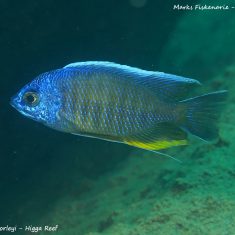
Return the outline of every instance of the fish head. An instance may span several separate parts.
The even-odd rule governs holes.
[[[10,104],[18,111],[25,116],[36,121],[48,126],[53,127],[57,119],[57,113],[61,106],[59,93],[55,84],[53,81],[52,77],[47,74],[42,74],[35,79],[30,83],[26,85],[15,94],[11,99]]]

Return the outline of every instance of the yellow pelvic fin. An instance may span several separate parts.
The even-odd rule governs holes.
[[[133,140],[124,140],[124,144],[125,143],[129,145],[144,149],[149,150],[156,150],[165,149],[170,147],[183,145],[187,145],[187,141],[186,139],[184,140],[158,140],[150,142],[144,142]]]

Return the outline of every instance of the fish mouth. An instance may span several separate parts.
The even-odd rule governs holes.
[[[9,104],[14,108],[17,110],[18,108],[17,107],[16,96],[12,96],[14,97],[11,97]]]
[[[26,111],[28,110],[23,110],[21,106],[19,104],[19,99],[17,95],[16,95],[11,98],[9,104],[10,102],[10,105],[20,113],[25,116],[31,119],[35,119],[34,120],[36,119],[28,112]]]

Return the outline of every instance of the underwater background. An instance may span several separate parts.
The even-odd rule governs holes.
[[[235,129],[234,125],[235,115],[235,26],[235,9],[225,10],[173,10],[174,4],[191,5],[200,4],[227,5],[235,7],[235,2],[230,0],[201,1],[191,0],[190,2],[169,0],[118,0],[70,0],[14,1],[0,0],[0,22],[1,68],[0,91],[1,96],[0,123],[0,227],[9,226],[60,226],[55,234],[96,235],[102,234],[109,235],[176,235],[186,234],[231,235],[235,234]],[[17,113],[9,104],[10,97],[24,85],[40,73],[61,67],[73,61],[106,60],[150,70],[162,71],[196,79],[204,84],[198,93],[227,89],[230,93],[220,119],[220,139],[215,143],[208,143],[192,138],[190,146],[174,148],[165,152],[180,159],[182,163],[142,150],[127,146],[99,140],[79,137],[54,131]],[[31,234],[31,232],[17,230],[17,234]],[[42,231],[37,234],[48,234],[49,232]]]

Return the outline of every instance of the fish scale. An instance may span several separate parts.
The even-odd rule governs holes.
[[[194,87],[198,87],[201,83],[196,80],[161,72],[148,71],[124,65],[108,62],[89,61],[70,64],[62,68],[41,74],[28,84],[23,87],[11,100],[11,105],[24,115],[45,125],[57,130],[74,134],[87,136],[125,143],[137,147],[153,151],[180,145],[188,144],[188,132],[205,140],[212,140],[218,137],[217,123],[219,111],[226,97],[227,91],[218,91],[191,98],[186,97]]]
[[[126,95],[121,97],[120,92],[121,88],[115,89],[115,80],[112,84],[107,83],[108,79],[111,79],[106,77],[100,84],[98,82],[100,78],[95,74],[90,74],[93,76],[88,81],[84,80],[80,81],[79,85],[77,84],[79,80],[75,82],[71,82],[68,89],[73,91],[65,94],[65,100],[69,99],[68,106],[69,110],[65,109],[64,113],[71,113],[77,125],[82,131],[89,132],[95,132],[99,131],[101,134],[122,135],[126,135],[131,130],[130,128],[122,131],[120,127],[127,127],[136,122],[135,128],[138,129],[144,126],[144,121],[147,126],[146,118],[144,113],[143,115],[144,110],[140,110],[147,104],[142,94],[142,101],[139,96],[135,95],[137,91],[130,90],[130,94],[124,86],[122,92]],[[102,110],[108,106],[109,114],[104,116],[108,119],[102,119]],[[85,113],[81,106],[81,102],[87,111]],[[131,114],[129,118],[127,110],[131,110]],[[101,87],[106,87],[103,89],[98,89]],[[105,97],[105,99],[100,99],[100,97]],[[95,104],[98,108],[94,109]],[[95,80],[95,83],[91,80]],[[78,87],[75,89],[72,87]],[[103,94],[105,90],[106,94]]]

